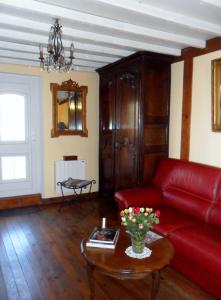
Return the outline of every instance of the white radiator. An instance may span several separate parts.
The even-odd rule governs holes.
[[[57,193],[61,193],[61,189],[59,184],[57,187],[57,182],[66,180],[70,177],[74,179],[85,179],[85,160],[75,160],[71,161],[57,160],[59,161],[55,161],[55,183],[56,191]],[[64,193],[65,192],[69,192],[69,194],[71,190],[69,189],[63,188]]]

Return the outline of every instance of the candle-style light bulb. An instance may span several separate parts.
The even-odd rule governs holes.
[[[106,218],[104,216],[102,219],[102,226],[101,226],[104,230],[106,227]]]
[[[40,59],[43,59],[44,58],[43,53],[43,45],[41,44],[39,45]]]
[[[49,53],[53,53],[53,28],[52,26],[49,34],[48,42],[47,49],[47,50]]]
[[[73,59],[74,57],[74,45],[75,44],[71,43],[70,48],[70,58]]]

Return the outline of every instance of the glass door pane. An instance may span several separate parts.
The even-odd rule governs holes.
[[[25,141],[25,97],[21,95],[13,94],[0,94],[0,141],[3,142],[10,142]]]
[[[24,156],[4,156],[6,157],[2,157],[2,180],[12,180],[25,179],[27,178],[26,171],[26,157]]]

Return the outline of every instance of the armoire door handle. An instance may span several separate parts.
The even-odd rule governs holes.
[[[120,149],[121,147],[121,146],[120,142],[115,142],[115,149]]]

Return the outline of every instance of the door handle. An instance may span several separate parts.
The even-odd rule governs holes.
[[[119,142],[115,142],[115,149],[120,149],[121,147],[121,143]]]
[[[121,149],[123,147],[128,147],[130,145],[129,138],[128,137],[124,137],[123,136],[122,141],[119,141],[115,142],[115,149]]]
[[[129,138],[128,137],[124,137],[123,140],[123,144],[122,142],[123,146],[128,146],[129,144]]]

